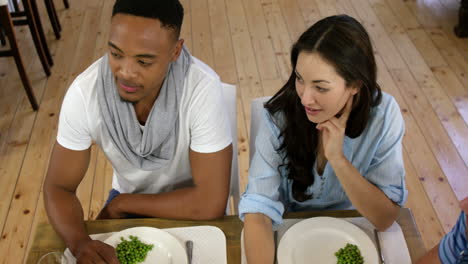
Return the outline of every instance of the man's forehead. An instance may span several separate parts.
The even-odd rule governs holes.
[[[129,46],[134,47],[139,47],[145,50],[154,51],[163,50],[172,45],[173,37],[171,30],[162,26],[159,20],[155,19],[123,14],[116,14],[112,20],[109,41],[120,48],[124,48]]]
[[[112,17],[111,26],[111,33],[118,33],[140,35],[147,38],[155,37],[162,38],[168,38],[172,35],[174,30],[168,27],[163,25],[159,19],[136,16],[128,14],[119,13]]]

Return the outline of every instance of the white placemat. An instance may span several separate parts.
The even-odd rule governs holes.
[[[412,264],[411,260],[405,239],[401,228],[398,223],[394,222],[385,232],[379,232],[380,240],[385,261],[385,264]],[[363,230],[370,238],[376,244],[373,232],[375,227],[366,219],[362,217],[357,217],[355,218],[340,218],[354,224]],[[305,219],[284,219],[283,224],[275,229],[277,232],[278,243],[280,242],[283,235],[293,224]],[[243,230],[242,229],[241,244],[242,264],[247,264],[246,258],[244,252]]]
[[[187,240],[192,240],[194,245],[193,250],[193,264],[227,264],[226,242],[226,238],[222,230],[217,227],[211,226],[198,226],[194,227],[187,227],[163,229],[178,239],[183,243]],[[91,235],[91,239],[104,241],[114,233],[104,233]],[[67,248],[64,253],[66,260],[65,264],[75,264],[76,260]]]

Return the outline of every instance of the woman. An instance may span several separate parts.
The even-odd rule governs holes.
[[[272,225],[282,224],[282,216],[285,211],[340,209],[355,208],[380,230],[384,230],[392,224],[407,196],[401,141],[404,134],[404,122],[396,101],[389,95],[382,92],[376,81],[376,65],[369,36],[361,24],[349,16],[342,15],[323,18],[304,32],[292,49],[291,58],[293,71],[287,83],[266,103],[255,145],[256,150],[252,159],[249,174],[249,183],[239,205],[240,217],[244,222],[246,254],[249,263],[272,263],[274,252]]]

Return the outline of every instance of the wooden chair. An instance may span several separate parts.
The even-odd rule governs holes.
[[[53,0],[44,0],[44,3],[51,23],[56,39],[60,39],[61,37],[61,27],[60,22],[58,18]],[[11,13],[13,17],[20,17],[25,15],[21,10],[18,4],[18,0],[8,0],[13,8],[12,13]],[[37,6],[36,2],[35,1],[37,0],[30,0],[32,5]],[[65,5],[67,9],[69,5],[67,0],[63,0]],[[37,15],[39,15],[37,11]]]
[[[19,51],[17,43],[13,24],[7,4],[7,0],[0,0],[0,26],[5,32],[9,42],[10,46],[10,50],[6,50],[0,51],[0,57],[13,56],[19,72],[24,88],[25,89],[33,110],[37,111],[39,108],[39,106],[33,92],[31,84],[27,76],[25,69],[24,64]]]
[[[36,3],[36,0],[22,0],[24,11],[18,11],[10,12],[10,15],[13,19],[13,25],[17,26],[28,25],[30,29],[35,46],[40,60],[45,72],[47,76],[50,76],[50,68],[53,64],[53,61],[41,23]],[[17,1],[13,1],[13,5]]]

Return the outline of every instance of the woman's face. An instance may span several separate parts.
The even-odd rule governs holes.
[[[296,79],[295,84],[297,93],[300,99],[309,120],[314,123],[322,123],[337,115],[344,107],[349,98],[358,92],[358,87],[347,87],[344,79],[338,75],[333,66],[326,61],[317,53],[299,52],[298,59],[295,71],[296,75]]]

